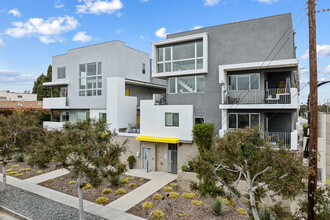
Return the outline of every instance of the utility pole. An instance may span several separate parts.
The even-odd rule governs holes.
[[[316,211],[316,207],[317,199],[316,195],[317,189],[317,181],[318,177],[317,162],[318,126],[318,97],[317,66],[317,62],[316,39],[316,31],[315,0],[308,0],[309,29],[309,55],[310,77],[310,122],[309,127],[310,125],[309,134],[310,138],[309,168],[310,172],[308,182],[308,220],[317,220]]]

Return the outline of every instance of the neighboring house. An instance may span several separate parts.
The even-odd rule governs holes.
[[[18,93],[7,91],[0,91],[0,109],[42,109],[43,107],[43,102],[41,101],[37,101],[37,96],[36,94],[24,93]]]
[[[45,109],[51,109],[52,115],[55,111],[60,112],[60,122],[54,121],[44,122],[44,128],[53,129],[61,128],[65,122],[76,122],[85,119],[89,117],[97,119],[106,119],[111,129],[116,130],[119,134],[124,133],[129,134],[138,133],[139,129],[140,111],[140,99],[152,99],[154,93],[160,93],[165,92],[165,85],[163,80],[151,80],[151,64],[149,54],[137,50],[126,46],[124,42],[117,41],[103,43],[69,50],[67,54],[54,56],[52,63],[53,69],[52,82],[43,83],[44,85],[60,89],[60,97],[51,97],[43,99]]]
[[[197,154],[197,148],[193,141],[192,129],[195,123],[214,123],[217,136],[223,136],[228,130],[259,125],[271,136],[275,148],[281,140],[290,150],[297,150],[297,137],[296,125],[299,106],[299,84],[298,67],[291,14],[283,14],[275,16],[227,24],[167,35],[167,39],[152,43],[152,57],[154,65],[152,77],[166,80],[167,84],[166,94],[154,96],[153,100],[141,100],[141,127],[140,136],[135,139],[141,141],[141,164],[144,169],[155,170],[176,173],[180,167]]]
[[[7,91],[0,91],[0,101],[5,101],[3,100],[12,101],[37,101],[37,94],[23,93],[18,93]]]
[[[319,156],[318,165],[318,179],[323,182],[326,180],[330,180],[330,114],[323,112],[319,112],[318,115],[318,152]],[[304,137],[303,142],[303,149],[306,150],[307,137]],[[308,159],[305,159],[305,164],[308,165]]]

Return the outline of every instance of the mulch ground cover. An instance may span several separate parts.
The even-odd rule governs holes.
[[[179,219],[200,220],[209,219],[242,220],[249,219],[244,215],[243,215],[237,211],[240,207],[236,205],[232,206],[226,206],[220,215],[216,215],[212,209],[211,206],[213,200],[209,199],[201,198],[197,193],[195,199],[186,199],[181,197],[183,192],[178,185],[171,188],[174,190],[169,191],[165,191],[162,189],[158,190],[155,194],[157,193],[162,195],[164,199],[157,200],[152,198],[154,194],[150,196],[144,200],[127,211],[129,213],[146,219],[153,210],[161,210],[165,215],[162,219]],[[153,207],[147,210],[143,209],[142,205],[146,202],[153,202]],[[170,192],[176,192],[181,195],[177,198],[168,198]],[[200,206],[195,205],[191,204],[192,200],[198,200],[203,202],[204,204]]]
[[[52,165],[48,168],[44,169],[40,169],[31,167],[24,162],[20,162],[16,161],[13,160],[8,163],[6,167],[7,171],[7,175],[10,176],[20,179],[25,179],[39,175],[56,170],[56,169],[55,165]],[[2,172],[2,164],[0,164],[0,172]]]
[[[99,197],[104,197],[109,199],[109,203],[119,198],[125,194],[121,194],[117,195],[115,192],[122,187],[126,192],[126,194],[149,181],[148,179],[123,175],[123,179],[129,178],[128,183],[122,184],[118,186],[113,186],[108,182],[104,180],[101,185],[97,188],[92,188],[87,190],[83,190],[83,199],[95,203]],[[68,174],[57,178],[40,183],[39,185],[61,192],[73,196],[78,197],[78,193],[77,191],[76,184],[70,181],[77,181],[72,174]],[[101,192],[106,188],[113,190],[111,193],[105,195]],[[129,186],[131,183],[135,183],[133,187]]]

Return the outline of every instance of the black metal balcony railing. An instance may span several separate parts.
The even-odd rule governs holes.
[[[223,104],[290,104],[291,102],[291,98],[290,89],[280,88],[275,89],[253,90],[234,90],[224,91],[224,95],[225,99]]]

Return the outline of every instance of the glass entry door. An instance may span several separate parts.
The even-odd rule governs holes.
[[[168,144],[168,172],[171,173],[175,173],[176,175],[177,171],[177,144]]]

